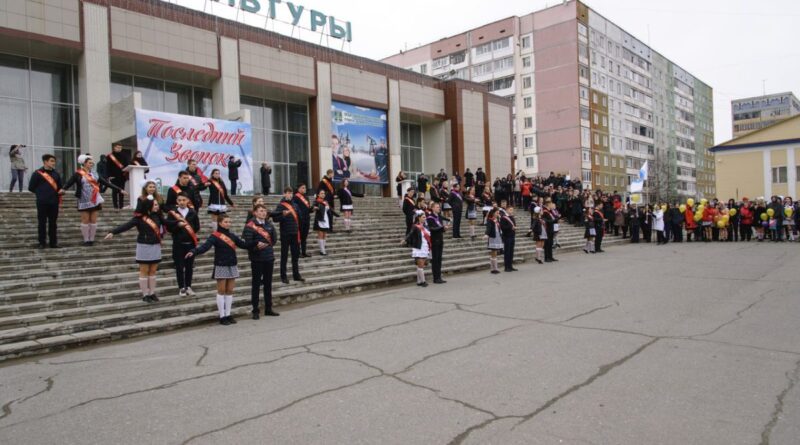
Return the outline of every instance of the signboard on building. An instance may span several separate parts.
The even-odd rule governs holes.
[[[332,133],[330,142],[334,179],[337,183],[343,179],[349,179],[351,183],[376,184],[389,184],[388,164],[389,152],[387,144],[387,112],[384,110],[367,108],[341,102],[333,101],[331,110],[332,122]]]
[[[238,168],[238,194],[253,194],[252,141],[251,125],[247,123],[135,109],[137,149],[144,155],[149,167],[148,179],[154,180],[162,187],[169,187],[176,183],[179,172],[185,169],[190,159],[197,160],[199,169],[209,178],[214,169],[219,169],[223,180],[230,190],[228,167],[231,155],[242,164]]]

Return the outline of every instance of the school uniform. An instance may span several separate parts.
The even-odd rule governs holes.
[[[340,188],[337,193],[337,195],[340,201],[340,210],[354,212],[353,201],[352,197],[364,197],[364,195],[359,193],[355,193],[349,190],[349,188]]]
[[[426,260],[431,257],[432,249],[432,241],[430,231],[421,224],[414,224],[405,239],[406,244],[412,249],[411,256],[415,261],[419,259]],[[417,280],[417,285],[422,286],[426,286],[424,268],[418,267],[416,268]]]
[[[104,200],[100,192],[100,185],[104,185],[115,190],[122,191],[118,186],[101,177],[95,172],[87,172],[80,169],[74,173],[63,187],[63,189],[68,189],[74,185],[76,186],[76,190],[75,195],[77,199],[77,207],[79,212],[102,210],[102,204]]]
[[[260,221],[255,218],[246,224],[243,230],[242,237],[246,242],[256,245],[260,242],[268,245],[263,249],[254,248],[247,253],[251,264],[252,275],[251,284],[251,302],[253,317],[258,319],[259,311],[259,295],[260,289],[263,285],[265,315],[278,315],[272,311],[272,278],[274,266],[274,257],[275,231],[273,225],[268,221]]]
[[[194,208],[194,205],[191,200],[194,194],[192,184],[188,184],[185,186],[181,186],[176,183],[167,190],[167,196],[166,201],[164,205],[164,209],[168,211],[173,210],[178,208],[177,202],[178,194],[183,193],[188,197],[190,201],[188,207],[190,208]]]
[[[44,246],[49,233],[49,243],[50,247],[57,247],[57,220],[61,201],[61,197],[57,192],[62,189],[62,181],[60,176],[56,170],[48,170],[43,167],[33,172],[29,181],[28,190],[36,195],[36,202],[38,226],[38,241],[40,246]]]
[[[596,233],[594,240],[595,248],[595,252],[601,253],[604,252],[601,247],[604,236],[604,214],[596,209],[593,214],[594,226]]]
[[[324,176],[319,183],[317,189],[317,194],[323,190],[326,192],[325,200],[326,200],[332,209],[334,206],[334,201],[336,192],[333,184],[332,180]]]
[[[514,271],[513,264],[514,252],[515,246],[516,224],[515,217],[504,212],[500,219],[501,236],[503,244],[504,268],[506,272]]]
[[[413,199],[406,195],[403,202],[402,210],[405,216],[406,230],[406,236],[411,232],[416,211],[416,205]]]
[[[553,256],[554,236],[554,229],[555,219],[552,214],[548,209],[544,209],[541,218],[544,225],[547,237],[544,244],[544,256],[546,262],[551,262],[556,261]]]
[[[300,249],[302,257],[307,257],[307,240],[311,223],[311,216],[313,205],[307,197],[299,193],[295,193],[292,199],[292,203],[298,211],[298,219],[299,225],[298,229],[300,234]]]
[[[444,233],[445,229],[444,222],[445,219],[435,213],[431,213],[426,219],[427,228],[430,234],[431,244],[431,264],[434,282],[438,282],[442,281],[442,267],[444,240]]]
[[[464,199],[459,191],[453,191],[450,192],[448,201],[452,211],[452,238],[461,238],[460,231],[460,226],[462,218],[463,208],[463,203]]]
[[[274,220],[279,222],[281,247],[281,259],[280,272],[281,278],[284,283],[288,282],[287,273],[287,263],[291,251],[293,280],[300,281],[299,265],[300,243],[301,239],[299,229],[300,220],[298,211],[291,201],[283,198],[277,206],[274,212],[270,215]],[[287,215],[283,215],[283,211],[289,211]]]
[[[167,226],[172,236],[172,257],[175,269],[178,288],[184,290],[191,288],[193,276],[194,257],[189,258],[185,258],[186,254],[196,247],[199,242],[197,234],[200,229],[199,219],[197,213],[188,207],[184,209],[176,208],[167,212]],[[179,226],[182,222],[187,224],[183,227]]]
[[[504,246],[499,222],[494,219],[487,219],[485,233],[488,237],[487,244],[487,249],[497,251],[503,250]]]
[[[194,171],[190,171],[187,167],[186,171],[191,175],[190,182],[192,194],[189,196],[196,212],[199,212],[203,204],[203,200],[201,194],[208,186],[208,179],[198,167]]]
[[[107,162],[106,167],[106,177],[117,187],[112,189],[112,201],[114,208],[121,209],[124,207],[124,196],[121,192],[125,187],[127,180],[127,173],[122,170],[131,164],[130,154],[124,150],[118,153],[112,152],[106,155]]]
[[[228,209],[226,203],[232,206],[235,205],[228,194],[225,184],[221,179],[219,180],[211,179],[208,184],[209,198],[208,213],[216,215],[227,213]]]
[[[111,230],[112,234],[117,235],[136,227],[138,233],[136,243],[136,262],[139,264],[156,264],[160,263],[162,258],[161,251],[161,245],[165,227],[165,223],[160,214],[156,213],[135,216],[127,222]]]

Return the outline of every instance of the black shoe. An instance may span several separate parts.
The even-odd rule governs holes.
[[[281,282],[284,284],[289,284],[289,282],[288,278],[281,278]]]
[[[439,279],[435,279],[433,282],[436,284],[445,284],[446,282],[445,280]]]
[[[537,258],[538,259],[535,259],[536,262],[540,264],[543,264],[543,261]]]
[[[153,302],[158,302],[159,300],[159,299],[156,294],[151,294],[150,297]]]
[[[142,297],[142,301],[146,302],[147,303],[152,303],[154,302],[151,297],[150,295],[147,295]]]
[[[555,260],[547,259],[546,258],[545,263],[549,263],[554,261]]]
[[[62,247],[60,246],[56,244],[57,245],[50,245],[49,247],[53,249],[59,249]]]
[[[45,244],[41,243],[39,244],[38,244],[37,248],[42,249],[43,249],[47,246]]]
[[[310,254],[304,253],[300,256],[303,258],[310,258],[311,256]]]
[[[226,326],[231,324],[227,317],[222,317],[219,319],[219,323],[222,325],[226,325]]]
[[[260,316],[258,310],[256,310],[252,312],[252,319],[255,320],[259,320],[260,318]]]
[[[428,286],[427,282],[424,282],[417,284],[421,287],[426,287]]]
[[[560,261],[554,258],[552,258],[551,261],[553,262],[557,262]]]
[[[280,315],[279,313],[272,311],[265,311],[265,316],[270,316],[275,317]]]
[[[514,271],[518,271],[518,269],[517,269],[512,266],[509,270],[513,272]]]
[[[605,251],[601,249],[599,250],[595,251],[598,253],[604,253]]]
[[[93,245],[90,243],[92,242],[87,241],[85,241],[81,244],[86,247]]]
[[[299,277],[293,277],[293,280],[296,281],[300,282],[304,282],[307,281],[303,278],[298,276]]]
[[[323,256],[327,256],[327,253],[325,252],[320,252],[320,255]]]
[[[235,324],[238,322],[232,317],[234,316],[227,316],[228,322],[231,324]]]
[[[498,274],[501,272],[498,270],[493,270],[492,269],[491,274]]]

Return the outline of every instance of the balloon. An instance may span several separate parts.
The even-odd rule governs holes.
[[[679,207],[679,209],[681,213],[685,213],[686,209],[686,205],[681,204]],[[788,209],[786,210],[790,210],[792,209]]]
[[[661,209],[664,213],[667,209],[667,206],[666,205],[662,205],[661,208]]]
[[[689,207],[693,207],[695,203],[695,200],[691,198],[687,199],[686,203]]]
[[[724,216],[720,219],[725,222],[726,226],[728,224],[729,220],[729,216],[727,215]]]
[[[770,216],[768,217],[773,217],[775,213],[773,209],[771,208],[769,209],[767,209],[767,214]]]
[[[726,227],[726,223],[725,222],[720,220],[717,223],[718,228],[722,229]]]
[[[787,217],[791,217],[793,214],[793,209],[791,208],[786,208],[785,210],[785,214]]]
[[[698,206],[697,211],[699,212],[703,212],[705,210],[705,206],[701,204],[702,205]]]
[[[729,215],[731,216],[735,216],[737,213],[737,209],[733,208],[731,210],[730,208]]]
[[[769,217],[768,216],[766,213],[762,213],[760,217],[762,221],[767,221]]]
[[[702,200],[701,198],[701,203],[704,207],[708,202],[708,200],[704,198]]]
[[[640,200],[640,195],[636,194],[632,195],[631,196],[631,201],[635,203],[638,203]]]
[[[694,219],[695,222],[700,222],[702,219],[702,214],[695,214]]]
[[[713,220],[715,222],[719,222],[721,219],[720,215],[714,215]]]

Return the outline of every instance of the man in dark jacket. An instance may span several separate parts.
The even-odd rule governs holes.
[[[112,147],[112,152],[107,155],[106,174],[110,183],[116,185],[121,190],[125,190],[125,184],[127,181],[127,173],[122,170],[130,164],[130,156],[128,152],[124,151],[121,144],[115,143]],[[112,198],[114,209],[122,209],[124,206],[124,196],[121,191],[112,188]]]
[[[423,172],[418,176],[417,183],[417,191],[418,193],[417,198],[424,198],[427,191],[428,181],[427,177]]]
[[[279,221],[280,225],[281,253],[281,265],[280,269],[281,281],[285,284],[289,283],[287,272],[287,262],[291,251],[293,279],[295,281],[306,281],[300,276],[299,269],[299,247],[300,243],[299,224],[299,213],[296,208],[292,203],[293,190],[290,186],[284,189],[283,199],[280,201],[275,210],[271,215],[272,219]]]
[[[513,215],[513,211],[514,209],[512,205],[509,205],[505,208],[505,212],[501,212],[500,225],[501,233],[501,237],[504,247],[503,251],[504,259],[504,268],[505,272],[517,271],[517,269],[513,267],[513,263],[515,243],[516,222]]]
[[[261,243],[263,248],[249,250],[248,255],[251,262],[252,277],[251,284],[252,319],[256,320],[260,319],[259,308],[259,293],[262,285],[264,289],[264,296],[265,316],[276,316],[280,314],[272,310],[272,279],[274,263],[274,253],[273,248],[275,241],[275,229],[267,219],[267,210],[265,206],[258,204],[253,211],[255,217],[245,225],[242,236],[245,242],[254,244]]]
[[[301,182],[297,187],[297,189],[292,198],[292,202],[298,212],[299,218],[300,245],[301,257],[307,258],[311,256],[307,252],[307,239],[309,232],[313,205],[306,195],[307,191],[307,186]]]
[[[444,219],[441,215],[441,207],[438,202],[433,204],[431,212],[427,217],[426,222],[430,233],[431,243],[431,261],[434,284],[443,284],[447,282],[442,279],[442,267],[444,240],[444,233],[446,229],[444,223]]]
[[[668,215],[667,222],[670,224],[672,237],[673,242],[683,242],[683,234],[682,225],[685,219],[685,215],[680,211],[680,207],[678,203],[675,203],[668,211]]]
[[[238,169],[241,166],[242,162],[241,160],[237,160],[232,154],[228,159],[228,178],[230,182],[230,191],[231,195],[236,195],[237,183],[239,178]]]
[[[486,173],[481,169],[483,168],[479,166],[475,174],[476,186],[475,184],[476,190],[476,196],[480,196],[483,194],[484,188],[486,184]]]
[[[471,169],[467,168],[464,174],[464,181],[465,189],[470,189],[474,187],[474,174],[469,170]],[[478,195],[476,194],[476,196],[480,196]]]
[[[49,232],[49,244],[51,248],[58,248],[57,239],[57,220],[61,196],[64,193],[62,189],[63,184],[59,174],[55,169],[56,157],[50,154],[42,155],[43,167],[35,171],[31,177],[29,183],[28,190],[36,195],[36,202],[38,225],[38,248],[44,248],[48,232]]]
[[[187,163],[186,172],[190,173],[190,182],[192,191],[192,195],[190,195],[190,200],[191,200],[195,211],[199,213],[203,203],[202,197],[200,193],[208,188],[209,180],[198,167],[196,160],[190,159]]]
[[[269,195],[271,187],[271,176],[272,170],[267,162],[263,162],[260,171],[260,177],[261,181],[262,193],[265,197]]]
[[[463,211],[463,197],[460,188],[460,183],[455,183],[449,195],[448,203],[450,204],[452,213],[452,237],[455,239],[461,238],[460,231],[460,227]]]

